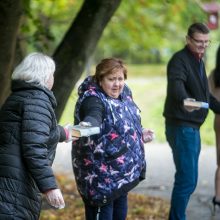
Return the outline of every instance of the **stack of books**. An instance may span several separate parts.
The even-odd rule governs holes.
[[[72,128],[72,133],[70,134],[74,137],[88,137],[92,135],[98,134],[100,133],[100,129],[99,127],[89,126],[74,125]]]
[[[198,101],[194,100],[186,99],[184,101],[184,106],[189,107],[203,108],[208,109],[209,108],[209,104],[205,102]]]

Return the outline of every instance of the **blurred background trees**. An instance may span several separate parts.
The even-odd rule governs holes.
[[[55,60],[57,65],[57,70],[55,74],[55,84],[53,90],[58,101],[57,116],[60,118],[70,94],[85,68],[97,63],[101,58],[112,56],[119,57],[132,64],[166,63],[173,52],[182,47],[185,41],[186,30],[190,23],[197,21],[207,22],[207,14],[202,8],[202,4],[209,1],[195,0],[139,0],[135,1],[131,0],[58,0],[55,1],[51,0],[46,1],[42,0],[2,0],[0,3],[0,73],[0,107],[10,91],[10,77],[13,67],[28,53],[34,51],[40,51],[52,56]],[[210,51],[211,57],[215,57],[215,50],[218,45],[219,31],[217,30],[211,32],[213,42]],[[207,55],[210,60],[214,61]]]

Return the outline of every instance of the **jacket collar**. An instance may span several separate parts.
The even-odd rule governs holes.
[[[13,92],[25,90],[40,90],[44,92],[49,98],[51,102],[53,107],[56,107],[57,105],[57,103],[54,95],[53,92],[45,87],[39,85],[35,83],[28,83],[22,80],[12,80],[11,83],[11,89]]]

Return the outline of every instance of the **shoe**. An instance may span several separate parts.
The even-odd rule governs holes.
[[[220,209],[220,201],[216,201],[216,197],[213,197],[212,201],[213,205],[213,210],[215,214],[216,208],[217,207],[219,207]]]

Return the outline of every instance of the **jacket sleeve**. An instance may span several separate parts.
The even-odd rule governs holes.
[[[80,106],[81,116],[81,120],[84,121],[89,122],[94,126],[100,126],[103,120],[104,116],[104,107],[101,101],[98,97],[92,96],[91,97],[84,98],[86,99],[82,102],[81,108]]]
[[[51,113],[47,107],[47,106],[42,104],[42,100],[37,101],[33,104],[29,99],[24,106],[22,124],[21,132],[22,134],[21,138],[22,152],[22,156],[24,160],[26,166],[33,179],[35,180],[36,184],[41,192],[49,191],[47,190],[52,189],[58,188],[56,182],[51,166],[49,164],[47,143],[49,139],[50,132],[50,128],[52,124],[52,118]]]
[[[56,126],[58,127],[58,129],[60,136],[59,142],[63,142],[63,141],[67,140],[68,137],[67,136],[64,128],[62,128],[64,127],[60,125]]]
[[[209,106],[212,111],[216,114],[220,114],[220,103],[210,92],[210,101],[209,105],[211,106]]]
[[[184,100],[182,99],[188,98],[188,95],[185,88],[185,83],[187,79],[187,72],[184,60],[177,56],[174,56],[170,61],[168,64],[167,70],[169,87],[168,86],[169,92],[169,94],[172,94],[173,99],[177,102],[181,102]]]

